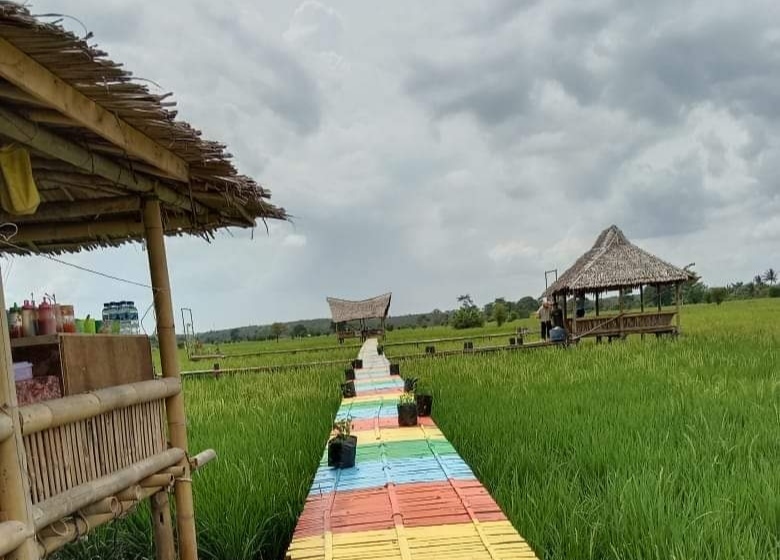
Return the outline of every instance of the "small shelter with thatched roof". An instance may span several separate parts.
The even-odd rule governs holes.
[[[32,16],[25,5],[0,0],[0,254],[55,254],[144,242],[149,264],[163,378],[154,378],[148,336],[51,332],[37,337],[34,329],[11,340],[5,311],[0,327],[0,559],[39,560],[150,498],[156,559],[197,560],[197,549],[191,472],[215,456],[212,451],[190,456],[164,236],[192,234],[208,238],[221,227],[254,227],[256,219],[285,219],[285,211],[270,204],[268,191],[236,171],[223,145],[203,139],[198,131],[178,119],[167,96],[154,94],[96,47],[59,26]],[[32,349],[46,359],[46,370],[40,377],[34,362],[31,382],[51,377],[61,394],[20,406],[13,364],[16,354]],[[174,517],[168,500],[171,490],[175,499]],[[5,305],[0,275],[0,308]]]
[[[544,296],[555,298],[562,297],[564,301],[563,310],[567,313],[566,299],[570,296],[580,298],[590,293],[596,297],[595,316],[566,318],[568,330],[571,337],[595,336],[622,337],[632,333],[678,333],[680,326],[680,288],[683,283],[693,278],[692,273],[672,265],[631,243],[617,226],[612,225],[601,233],[592,247],[568,269],[544,292]],[[659,296],[657,311],[645,313],[644,302],[644,287],[648,285],[655,286],[660,297],[660,287],[671,285],[675,286],[676,310],[662,311]],[[619,313],[615,315],[605,316],[599,314],[599,295],[609,291],[618,291]],[[640,288],[641,313],[625,313],[623,296],[626,289]]]
[[[385,321],[388,315],[391,301],[391,292],[368,299],[355,301],[330,297],[326,298],[331,310],[332,319],[340,344],[346,338],[359,336],[363,339],[370,335],[384,336],[385,326]],[[376,319],[380,322],[378,328],[369,328],[368,320]],[[350,329],[349,324],[357,321],[359,328]]]

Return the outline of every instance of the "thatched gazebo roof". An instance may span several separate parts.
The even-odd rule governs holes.
[[[339,323],[355,320],[378,318],[382,319],[387,317],[391,301],[391,293],[387,293],[382,295],[367,299],[358,301],[353,301],[330,297],[326,298],[331,310],[332,322]]]
[[[552,296],[582,292],[593,293],[651,284],[663,285],[684,282],[692,278],[692,274],[685,270],[674,266],[631,243],[617,226],[613,225],[601,232],[592,248],[583,255],[568,269],[544,292],[544,296]]]
[[[177,118],[169,94],[152,93],[148,87],[91,43],[91,33],[81,38],[55,23],[46,23],[31,14],[24,5],[0,0],[0,146],[16,144],[30,153],[32,172],[41,200],[36,213],[20,216],[0,210],[0,223],[10,222],[19,228],[12,245],[0,244],[0,252],[35,252],[58,253],[120,244],[143,239],[141,211],[143,198],[157,198],[161,204],[166,235],[190,233],[209,238],[218,227],[254,227],[256,219],[286,219],[286,211],[271,204],[269,191],[236,171],[223,144],[201,138],[201,133]]]

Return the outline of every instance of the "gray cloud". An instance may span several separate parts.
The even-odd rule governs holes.
[[[360,297],[392,289],[394,313],[453,307],[457,294],[469,292],[481,303],[498,295],[515,298],[541,291],[545,269],[566,267],[608,224],[615,223],[653,251],[678,264],[694,261],[707,282],[717,284],[750,276],[774,263],[780,206],[780,146],[775,92],[779,90],[780,4],[767,0],[717,5],[710,2],[579,0],[468,2],[402,0],[378,5],[357,0],[268,1],[260,7],[247,0],[171,2],[134,6],[115,0],[78,0],[67,10],[84,21],[102,46],[136,73],[176,92],[182,116],[211,138],[227,142],[241,171],[254,175],[296,216],[295,224],[273,224],[270,233],[222,235],[210,247],[197,240],[173,239],[169,254],[177,306],[191,305],[202,328],[326,315],[325,295]],[[68,292],[84,311],[98,311],[103,300],[131,297],[148,306],[148,294],[30,260],[14,263],[8,283],[9,298],[24,297],[30,290]],[[145,278],[145,255],[139,246],[69,258],[100,270],[137,270],[136,280]],[[36,11],[62,11],[53,0],[40,0]]]

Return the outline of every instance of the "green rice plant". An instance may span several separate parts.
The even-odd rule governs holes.
[[[683,318],[684,335],[677,340],[634,337],[625,342],[597,345],[586,341],[573,348],[552,348],[410,362],[404,366],[408,375],[418,376],[434,391],[436,422],[542,559],[780,558],[780,438],[780,329],[775,318],[780,316],[780,304],[764,301],[686,308]]]

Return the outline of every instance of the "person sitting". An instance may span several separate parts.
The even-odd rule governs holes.
[[[577,298],[576,305],[576,318],[580,318],[584,317],[585,313],[586,301],[584,294],[580,293]]]

